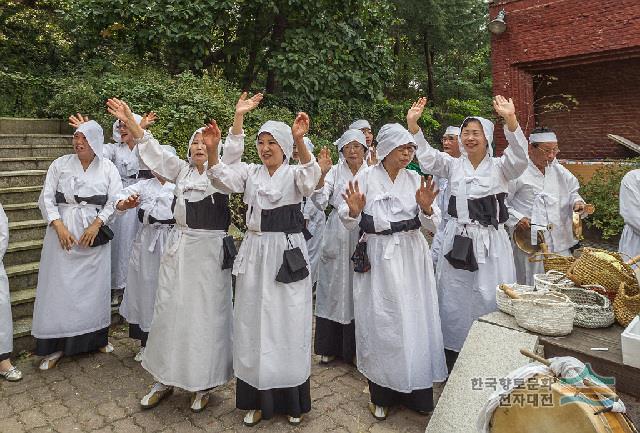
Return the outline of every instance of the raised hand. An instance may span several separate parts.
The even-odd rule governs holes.
[[[146,129],[155,123],[155,122],[158,118],[157,114],[155,112],[151,111],[151,112],[145,114],[142,118],[141,123],[140,121],[140,126],[142,129]]]
[[[333,163],[329,149],[327,147],[323,147],[318,154],[317,161],[321,169],[321,173],[323,176],[327,174],[332,167]]]
[[[238,114],[244,115],[257,107],[263,98],[263,93],[258,93],[250,98],[246,97],[248,96],[247,92],[243,92],[240,97],[236,105],[235,112]]]
[[[88,116],[83,116],[79,113],[76,114],[78,115],[72,115],[68,117],[69,122],[68,124],[72,127],[76,129],[83,123],[88,122],[89,120]]]
[[[310,120],[309,115],[303,112],[299,112],[296,117],[292,126],[292,133],[294,140],[298,139],[302,141],[303,137],[308,133],[310,125]]]
[[[209,124],[206,125],[202,133],[203,140],[208,152],[212,152],[217,153],[218,146],[221,140],[221,132],[215,120],[211,120]]]
[[[417,203],[423,212],[428,215],[432,215],[432,205],[436,198],[439,192],[431,175],[426,178],[422,176],[420,186],[416,192],[415,198]]]
[[[378,162],[376,150],[376,146],[371,146],[369,150],[369,154],[367,158],[367,164],[370,166],[376,165]]]
[[[63,223],[62,220],[56,220],[52,222],[53,229],[54,228],[59,239],[60,244],[62,248],[66,250],[70,250],[77,242],[73,235],[69,231]]]
[[[351,218],[355,218],[361,213],[365,206],[366,202],[366,198],[364,194],[359,191],[358,181],[356,180],[355,182],[349,181],[346,191],[342,195],[349,208],[349,215]]]
[[[408,111],[406,116],[408,129],[412,134],[418,133],[419,129],[418,121],[422,115],[425,107],[427,103],[427,98],[421,96],[417,101],[413,103],[411,107]]]
[[[140,199],[139,195],[134,193],[125,199],[123,200],[118,201],[116,208],[121,211],[123,211],[137,207],[140,203]]]
[[[123,101],[116,98],[111,98],[107,100],[108,112],[122,122],[126,123],[133,118],[133,114],[131,110],[127,104]]]
[[[506,120],[509,117],[515,115],[515,107],[513,102],[511,98],[507,99],[500,95],[496,95],[493,99],[493,107],[497,114]]]

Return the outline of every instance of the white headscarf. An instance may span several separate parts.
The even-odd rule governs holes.
[[[118,126],[120,122],[119,120],[116,120],[113,125],[112,132],[112,136],[113,140],[117,143],[121,143],[121,135]],[[140,124],[141,121],[143,117],[133,112],[133,116],[136,122],[136,123]]]
[[[293,153],[294,140],[292,134],[291,127],[283,122],[270,120],[263,124],[258,132],[256,140],[256,145],[257,147],[259,135],[265,132],[271,134],[281,148],[285,156],[285,162],[287,164]]]
[[[366,144],[366,139],[364,133],[359,129],[347,129],[338,140],[334,142],[339,152],[341,152],[344,146],[354,141],[356,141],[365,147],[365,150],[368,146]]]
[[[371,130],[371,126],[367,120],[362,119],[354,121],[350,126],[349,124],[349,129],[356,129],[360,130],[365,128]]]
[[[543,132],[530,134],[529,139],[530,144],[538,143],[555,142],[557,143],[557,137],[555,133],[551,131],[547,131],[549,132]]]
[[[484,135],[487,141],[487,152],[491,157],[493,154],[493,140],[494,124],[489,120],[485,118],[477,116],[470,116],[465,118],[462,125],[469,119],[473,119],[479,121],[482,127]],[[467,153],[462,143],[462,139],[460,136],[459,144],[460,150],[462,154],[466,156]],[[463,126],[460,127],[460,132],[462,132]]]
[[[88,141],[89,145],[98,158],[102,159],[103,155],[104,139],[104,135],[102,127],[94,120],[90,120],[81,124],[76,130],[76,132],[82,133]]]
[[[450,135],[459,136],[460,134],[460,128],[458,127],[452,126],[448,126],[444,134],[442,135]]]
[[[408,144],[416,145],[415,139],[414,139],[412,134],[400,124],[395,123],[393,124],[386,124],[380,128],[376,138],[378,144],[376,149],[378,160],[381,161],[396,148]]]
[[[314,150],[314,146],[311,140],[306,136],[304,138],[303,136],[304,143],[311,154]]]

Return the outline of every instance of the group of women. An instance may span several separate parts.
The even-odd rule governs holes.
[[[465,119],[460,130],[459,158],[429,146],[417,124],[427,101],[420,98],[407,113],[407,128],[397,123],[381,126],[374,150],[372,128],[366,120],[355,121],[336,142],[340,161],[332,165],[329,149],[320,149],[317,160],[305,135],[309,132],[309,115],[300,112],[291,126],[279,121],[267,121],[258,132],[256,142],[260,164],[241,162],[245,144],[244,115],[259,105],[263,95],[242,95],[237,103],[233,123],[224,141],[215,120],[192,133],[186,162],[169,146],[162,146],[146,128],[152,119],[135,115],[123,100],[108,99],[108,111],[115,117],[114,138],[118,143],[105,146],[101,126],[79,115],[69,119],[77,128],[73,138],[74,154],[58,158],[49,169],[39,204],[48,225],[44,242],[32,325],[42,370],[52,369],[62,357],[97,350],[109,353],[110,287],[126,288],[120,311],[129,323],[130,336],[142,342],[136,357],[156,381],[141,401],[142,408],[154,408],[177,387],[192,393],[190,409],[197,412],[206,408],[211,390],[236,377],[236,407],[246,411],[244,423],[249,426],[283,413],[294,426],[311,407],[310,389],[313,301],[312,287],[316,278],[315,351],[326,364],[337,358],[355,364],[368,381],[372,416],[385,420],[390,406],[400,404],[423,413],[433,410],[432,383],[447,380],[447,364],[460,350],[473,320],[495,309],[495,284],[516,279],[510,242],[503,225],[507,217],[504,202],[508,182],[520,176],[527,166],[527,143],[517,121],[513,102],[497,95],[492,106],[504,120],[508,146],[501,158],[491,157],[494,123],[476,116]],[[238,251],[227,231],[231,222],[230,193],[243,193],[247,231]],[[421,226],[441,237],[436,268]],[[442,179],[447,183],[446,211],[436,203]],[[405,168],[416,159],[422,171],[438,176],[437,181]],[[317,242],[316,272],[307,244]],[[128,253],[126,272],[110,277]],[[313,227],[312,215],[320,215],[322,230]],[[325,209],[332,207],[325,224]]]

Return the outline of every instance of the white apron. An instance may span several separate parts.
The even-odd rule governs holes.
[[[319,265],[321,253],[321,247],[325,229],[326,218],[324,212],[316,207],[311,200],[307,200],[303,209],[303,214],[306,220],[308,220],[307,229],[312,236],[312,238],[307,241],[307,245],[310,262],[310,273],[313,283],[317,282],[319,274]]]
[[[8,279],[2,261],[8,246],[9,231],[8,226],[8,219],[0,203],[0,355],[3,354],[11,353],[13,349],[13,330],[11,306]]]

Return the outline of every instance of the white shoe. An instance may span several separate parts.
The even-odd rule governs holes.
[[[4,377],[4,379],[10,382],[16,382],[22,379],[23,375],[21,371],[19,370],[14,366],[12,366],[9,370],[2,372],[0,372],[0,376]]]
[[[260,410],[252,410],[248,411],[243,420],[244,425],[250,427],[254,426],[260,422],[262,418],[262,415]]]
[[[143,397],[140,403],[143,409],[148,409],[152,408],[156,406],[165,398],[173,392],[173,387],[165,385],[157,381],[153,386],[149,393]]]
[[[288,420],[289,424],[294,425],[298,425],[301,423],[302,419],[302,417],[294,417],[288,416]]]
[[[333,356],[323,356],[325,355],[321,356],[320,363],[323,364],[327,364],[333,361],[337,357]]]
[[[107,343],[107,345],[98,349],[102,353],[112,353],[114,350],[114,348],[111,343]]]
[[[388,408],[387,408],[373,404],[374,403],[369,403],[369,409],[372,415],[379,421],[386,420],[388,413]]]
[[[140,348],[140,349],[135,356],[134,359],[137,362],[141,362],[143,358],[144,350],[145,352],[145,348],[144,346]]]
[[[200,412],[205,409],[209,402],[209,391],[199,391],[194,393],[193,394],[191,400],[191,404],[190,408],[192,412]]]
[[[42,359],[39,365],[39,369],[44,371],[52,369],[56,366],[58,362],[63,356],[63,352],[59,351],[46,356]]]

